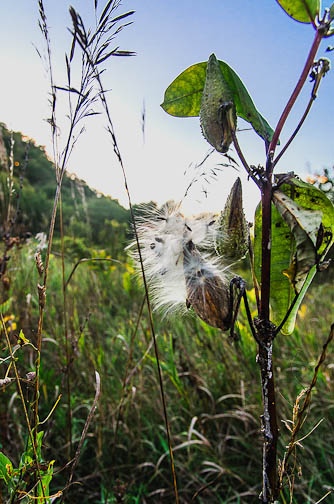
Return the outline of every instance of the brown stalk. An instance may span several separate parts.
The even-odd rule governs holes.
[[[309,113],[314,102],[317,97],[317,92],[320,85],[321,80],[325,75],[327,71],[323,67],[317,73],[312,91],[311,96],[305,111],[296,128],[287,142],[281,151],[276,157],[273,163],[273,167],[276,165],[288,148],[298,133],[302,126]]]
[[[312,67],[318,49],[322,39],[325,34],[318,28],[310,51],[308,57],[301,75],[293,92],[279,120],[272,139],[270,143],[268,151],[268,155],[273,155],[277,146],[280,134],[288,116],[300,92],[303,87]]]
[[[112,120],[101,79],[101,73],[97,67],[98,64],[94,58],[93,50],[88,40],[86,42],[86,34],[83,27],[81,18],[72,7],[70,11],[74,27],[73,36],[80,46],[83,51],[92,70],[95,76],[99,91],[98,95],[107,118],[107,128],[112,140],[114,152],[118,160],[122,173],[130,211],[138,252],[145,292],[145,296],[148,309],[150,327],[154,345],[161,396],[170,458],[172,477],[175,499],[176,504],[179,504],[179,499],[177,486],[173,452],[172,446],[170,429],[167,412],[167,407],[165,397],[157,343],[156,338],[149,295],[147,282],[143,264],[141,250],[137,232],[136,223],[124,164],[118,145]],[[93,35],[92,40],[94,39],[95,35]]]
[[[334,337],[334,322],[331,326],[329,335],[326,341],[323,346],[322,351],[317,364],[315,368],[311,383],[307,390],[302,406],[297,415],[296,422],[294,423],[287,451],[285,452],[280,472],[279,479],[280,488],[282,488],[284,478],[286,474],[287,470],[287,464],[290,457],[295,448],[297,442],[296,437],[302,426],[306,416],[307,411],[309,407],[311,400],[311,395],[314,388],[316,384],[318,375],[320,368],[326,357],[327,348],[329,344],[330,344]]]
[[[15,376],[17,386],[20,398],[23,406],[24,414],[28,429],[29,437],[32,447],[37,470],[38,479],[40,483],[42,491],[43,499],[45,502],[46,498],[42,481],[40,466],[38,458],[37,449],[37,445],[35,441],[35,437],[33,434],[33,430],[30,424],[28,413],[24,398],[20,381],[20,379],[16,365],[15,358],[12,349],[6,326],[3,317],[2,313],[0,311],[1,322],[8,348],[10,354]]]
[[[72,482],[75,470],[79,460],[81,450],[87,434],[88,429],[95,412],[101,391],[100,374],[95,370],[96,382],[96,388],[94,400],[91,408],[85,423],[80,439],[74,458],[72,465],[71,464],[71,469],[67,485],[63,492],[61,503],[64,501],[64,497],[67,489],[68,489]]]
[[[58,150],[58,141],[56,121],[56,92],[57,88],[54,84],[52,68],[51,49],[46,17],[42,0],[39,0],[40,20],[39,24],[45,39],[48,58],[48,68],[50,77],[51,97],[51,118],[49,122],[51,126],[57,184],[49,229],[48,244],[46,253],[43,280],[42,284],[38,286],[39,296],[39,317],[37,335],[37,344],[38,354],[35,365],[36,369],[36,374],[35,395],[33,404],[35,435],[35,440],[37,435],[38,420],[39,382],[40,376],[39,376],[41,352],[43,323],[44,312],[46,301],[46,295],[49,265],[52,244],[57,210],[60,197],[63,177],[66,170],[68,160],[77,137],[74,138],[75,129],[79,122],[85,117],[94,113],[89,110],[89,105],[94,101],[94,97],[90,96],[92,80],[94,79],[93,74],[89,72],[87,62],[82,61],[82,72],[80,86],[80,91],[76,93],[77,100],[73,111],[71,110],[69,129],[65,147],[59,159]],[[70,73],[70,67],[67,72]]]
[[[233,141],[234,146],[236,150],[240,160],[244,167],[249,177],[254,181],[257,186],[261,189],[261,185],[253,170],[249,166],[245,158],[238,142],[237,137],[233,128],[232,126],[230,129]]]
[[[277,495],[277,464],[276,459],[278,434],[275,389],[272,358],[273,342],[275,335],[275,329],[270,322],[269,316],[271,253],[271,215],[272,185],[272,175],[274,167],[273,158],[283,126],[306,80],[313,65],[315,56],[321,41],[325,33],[325,25],[321,25],[318,29],[302,73],[292,94],[278,122],[267,152],[266,177],[262,186],[262,247],[261,270],[261,295],[258,333],[263,344],[259,348],[259,361],[261,372],[262,392],[264,408],[264,413],[262,419],[262,425],[264,437],[263,456],[263,485],[261,498],[263,503],[269,503],[274,501]]]
[[[67,309],[67,295],[66,291],[65,268],[65,258],[64,235],[63,222],[62,199],[60,195],[59,206],[60,227],[61,243],[61,251],[62,273],[63,308],[64,325],[65,345],[66,367],[66,377],[67,399],[67,419],[68,441],[68,459],[71,459],[72,455],[72,420],[71,397],[71,380],[70,357],[68,332]]]

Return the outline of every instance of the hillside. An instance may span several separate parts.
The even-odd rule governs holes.
[[[8,226],[8,197],[10,189],[10,175],[13,171],[13,182],[11,204],[12,209],[11,218],[15,217],[15,233],[22,235],[30,234],[35,235],[41,232],[47,233],[51,214],[56,187],[56,176],[54,164],[48,159],[44,147],[38,145],[31,139],[18,132],[11,133],[4,124],[0,124],[0,233],[3,234]],[[73,174],[65,174],[62,185],[62,202],[64,231],[68,241],[72,241],[72,247],[79,256],[84,254],[86,246],[105,247],[113,249],[111,252],[118,256],[120,245],[125,237],[129,228],[129,211],[121,206],[117,200],[97,192]],[[59,219],[57,219],[55,235],[56,239],[55,246],[59,235]],[[113,236],[117,231],[117,241]],[[18,211],[13,210],[18,206]]]

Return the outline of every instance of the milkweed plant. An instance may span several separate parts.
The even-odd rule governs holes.
[[[203,214],[196,216],[184,216],[179,205],[166,205],[160,210],[153,209],[137,219],[136,228],[138,251],[133,253],[146,276],[152,300],[156,307],[167,313],[192,308],[203,321],[224,331],[233,329],[241,298],[243,298],[250,328],[258,346],[257,361],[260,367],[263,408],[261,427],[263,438],[263,462],[261,502],[274,503],[282,493],[287,486],[292,500],[293,488],[289,475],[295,468],[288,460],[297,447],[296,437],[305,417],[320,365],[325,357],[327,346],[334,335],[334,324],[331,328],[312,381],[291,432],[291,441],[277,464],[278,429],[273,359],[273,342],[280,333],[288,336],[293,333],[298,308],[316,273],[327,268],[330,262],[324,258],[333,243],[334,223],[334,206],[324,193],[312,184],[303,181],[294,173],[274,173],[276,166],[301,128],[315,100],[322,79],[330,69],[330,61],[326,58],[315,59],[321,41],[334,34],[334,4],[321,13],[320,0],[276,0],[292,19],[313,26],[315,37],[300,77],[274,130],[258,111],[241,79],[228,64],[212,54],[207,62],[196,63],[182,72],[166,89],[162,107],[168,114],[178,117],[199,116],[201,129],[205,138],[215,150],[225,157],[232,145],[248,175],[261,190],[261,200],[255,212],[254,237],[251,241],[242,206],[241,182],[237,179],[221,214]],[[237,117],[247,121],[264,142],[265,162],[257,166],[249,165],[239,145],[237,137]],[[304,113],[289,139],[276,155],[280,136],[286,120],[309,76],[312,84],[311,94]],[[233,276],[230,266],[248,252],[257,302],[257,317],[250,316],[243,278]]]
[[[234,280],[231,285],[233,264],[243,257],[247,251],[249,239],[249,228],[242,209],[241,179],[237,178],[222,213],[202,213],[198,215],[185,216],[181,211],[181,204],[166,204],[160,210],[154,207],[147,209],[137,221],[136,229],[140,245],[142,262],[150,288],[153,305],[165,315],[187,312],[191,306],[199,317],[211,326],[225,330],[231,329],[231,335],[234,336],[232,320],[236,305],[233,284],[243,292],[243,284]],[[140,258],[137,250],[132,253],[139,267]],[[134,241],[129,247],[134,249],[136,244]]]

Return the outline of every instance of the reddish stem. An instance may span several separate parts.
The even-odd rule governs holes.
[[[302,73],[292,94],[279,120],[277,125],[272,139],[270,143],[268,151],[268,155],[273,154],[275,151],[279,138],[279,136],[287,118],[299,94],[308,76],[314,62],[314,59],[324,34],[321,30],[318,29]]]

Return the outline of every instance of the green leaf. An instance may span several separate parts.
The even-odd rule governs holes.
[[[181,73],[169,86],[165,91],[164,100],[161,106],[168,114],[178,117],[192,117],[199,116],[203,91],[205,83],[206,77],[207,62],[202,62],[191,66]],[[229,87],[234,104],[236,108],[236,114],[251,124],[256,132],[266,141],[270,141],[273,135],[273,131],[269,124],[257,110],[246,88],[239,77],[227,63],[219,60],[219,64],[223,75],[224,80]]]
[[[285,272],[297,293],[301,291],[304,281],[310,270],[315,265],[317,251],[316,246],[318,232],[321,226],[323,214],[321,210],[309,210],[300,206],[285,194],[281,191],[275,191],[273,197],[273,201],[280,215],[288,225],[294,237],[296,245],[296,253],[293,261]]]
[[[304,209],[313,211],[314,212],[323,212],[321,223],[325,232],[329,233],[331,237],[330,243],[327,246],[324,240],[318,249],[318,253],[321,257],[326,248],[326,253],[334,242],[334,208],[333,204],[323,191],[322,191],[313,185],[303,181],[296,177],[294,177],[281,186],[280,190],[293,200],[298,205]],[[314,243],[315,241],[314,237],[311,237]],[[306,231],[310,232],[310,228]]]
[[[0,453],[0,479],[1,479],[5,480],[4,481],[6,485],[11,477],[9,473],[13,472],[13,467],[11,462],[1,451]]]
[[[42,476],[41,481],[38,486],[38,496],[41,497],[46,496],[46,498],[49,494],[49,486],[53,476],[53,466],[55,461],[54,460],[49,463],[48,468],[47,470],[42,472]],[[48,500],[47,498],[47,502],[50,502],[49,498]],[[42,486],[43,484],[43,488],[42,490]]]
[[[293,287],[283,272],[288,268],[291,260],[295,251],[295,245],[293,237],[288,225],[284,221],[276,209],[272,204],[272,212],[271,267],[270,278],[271,292],[270,296],[271,314],[271,319],[274,324],[278,326],[282,321],[295,295]],[[260,203],[256,209],[255,218],[254,258],[255,260],[255,274],[259,283],[261,282],[261,260],[262,238],[262,209]],[[282,333],[289,334],[293,331],[285,323]]]
[[[333,3],[330,8],[329,15],[329,19],[331,22],[334,18],[334,3]]]
[[[316,17],[320,10],[320,0],[277,0],[278,3],[289,16],[297,21],[304,23],[311,23]]]
[[[30,436],[29,435],[28,442],[28,443],[26,451],[22,453],[19,468],[20,469],[25,466],[28,465],[33,462],[35,458]],[[44,431],[41,431],[37,433],[37,443],[36,450],[39,463],[40,461],[41,463],[42,457],[41,452],[42,440],[43,439]]]
[[[282,330],[283,334],[292,334],[298,309],[311,282],[316,273],[316,254],[322,260],[333,242],[334,224],[334,207],[325,194],[315,187],[296,178],[294,178],[283,184],[274,196],[276,206],[272,204],[271,250],[272,250],[270,279],[271,285],[270,303],[271,307],[271,319],[278,327],[284,318],[297,292],[300,296]],[[262,218],[261,203],[256,210],[254,250],[255,260],[255,273],[259,283],[261,278]],[[319,227],[324,238],[327,234],[328,239],[320,240]],[[285,194],[285,201],[281,201]],[[279,206],[283,204],[283,209]]]

